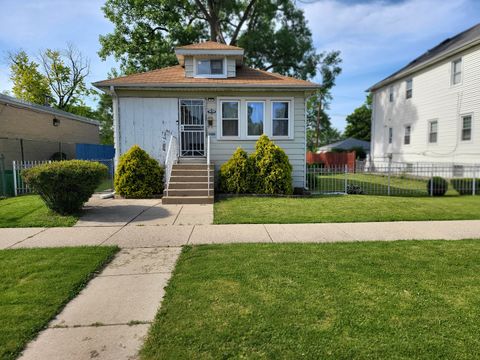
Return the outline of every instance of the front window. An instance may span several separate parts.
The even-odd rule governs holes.
[[[239,132],[239,101],[225,101],[221,103],[222,125],[222,136],[238,136]]]
[[[272,132],[273,136],[289,136],[289,107],[290,103],[287,101],[273,101],[272,104],[272,128],[273,126]]]
[[[461,137],[462,141],[470,141],[472,137],[472,115],[462,116],[462,130]]]
[[[392,144],[393,140],[393,129],[391,126],[388,130],[388,143],[391,144]]]
[[[429,143],[437,143],[438,139],[438,121],[431,121],[429,124]]]
[[[410,144],[411,136],[411,127],[412,126],[408,125],[406,126],[405,126],[404,143],[405,145],[409,145]]]
[[[202,60],[197,60],[197,75],[223,75],[224,73],[224,61],[221,59],[204,59]]]
[[[248,101],[247,104],[247,136],[259,136],[263,134],[264,130],[264,102],[254,101]]]
[[[462,59],[458,59],[452,62],[452,85],[456,85],[461,83],[462,77]]]
[[[408,99],[412,98],[413,94],[413,81],[414,80],[410,79],[406,81],[406,99]]]

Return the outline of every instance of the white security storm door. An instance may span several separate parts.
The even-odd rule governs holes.
[[[179,125],[180,139],[180,157],[205,157],[205,115],[204,100],[200,99],[188,99],[190,100],[181,99],[179,108],[180,112],[180,121]]]

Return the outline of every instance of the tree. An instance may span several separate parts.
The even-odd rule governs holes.
[[[112,33],[100,37],[101,49],[99,54],[103,59],[111,55],[121,62],[121,70],[126,73],[150,70],[176,64],[176,59],[173,53],[174,47],[209,39],[223,43],[241,46],[245,49],[247,65],[305,79],[314,76],[320,59],[313,46],[312,35],[308,27],[302,10],[296,7],[293,0],[276,0],[272,1],[256,0],[141,0],[137,1],[127,0],[107,0],[103,8],[105,15],[115,26]]]
[[[96,111],[96,118],[100,123],[100,140],[102,144],[109,145],[113,145],[114,141],[113,132],[113,105],[112,98],[109,94],[103,93],[98,93],[99,99]]]
[[[52,97],[47,78],[39,72],[38,67],[39,65],[33,61],[31,61],[25,51],[20,51],[16,53],[10,53],[8,56],[10,64],[10,69],[11,73],[10,78],[13,83],[12,92],[15,97],[30,102],[43,105]]]
[[[355,109],[353,113],[347,116],[346,120],[347,124],[345,131],[345,137],[352,137],[366,141],[370,141],[371,137],[371,129],[372,107],[372,97],[370,93],[366,99],[365,103],[361,106]]]
[[[82,97],[88,95],[88,91],[86,86],[85,79],[89,73],[89,60],[84,58],[83,56],[76,48],[69,44],[64,51],[48,49],[40,54],[40,58],[42,67],[52,93],[55,97],[55,106],[60,109],[69,111],[69,106],[80,105]]]
[[[334,51],[327,53],[322,53],[320,56],[320,66],[319,71],[321,78],[321,87],[313,96],[309,98],[307,105],[307,127],[311,130],[307,135],[314,138],[309,138],[306,142],[310,142],[315,149],[320,146],[323,130],[331,132],[331,125],[329,117],[326,112],[329,108],[330,103],[333,98],[331,92],[332,88],[334,87],[337,76],[341,73],[341,69],[340,65],[342,61],[339,51]]]

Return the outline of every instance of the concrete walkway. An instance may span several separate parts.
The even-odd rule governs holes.
[[[47,359],[52,360],[114,359],[135,359],[146,335],[149,327],[157,312],[164,294],[164,290],[181,249],[175,248],[123,249],[109,265],[96,277],[88,285],[49,325],[47,329],[41,332],[37,338],[28,345],[20,359],[33,360]]]

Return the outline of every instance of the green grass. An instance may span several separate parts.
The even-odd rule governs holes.
[[[311,223],[334,222],[360,222],[434,220],[459,220],[480,219],[480,196],[416,197],[398,197],[359,195],[341,195],[337,196],[326,196],[306,198],[237,197],[224,199],[214,203],[214,223],[219,224],[250,223]]]
[[[64,306],[68,301],[75,297],[97,270],[101,269],[113,256],[118,249],[114,247],[79,247],[75,248],[29,249],[0,250],[0,360],[14,359],[24,347]]]
[[[15,197],[0,200],[0,228],[9,227],[64,227],[73,226],[79,218],[76,216],[63,216],[55,213],[49,210],[39,196],[35,195],[27,195]]]
[[[214,245],[186,248],[182,254],[167,289],[163,303],[141,353],[142,359],[224,359],[228,358],[273,359],[471,359],[480,357],[480,259],[480,240],[462,241],[412,241],[321,244],[256,244]]]

